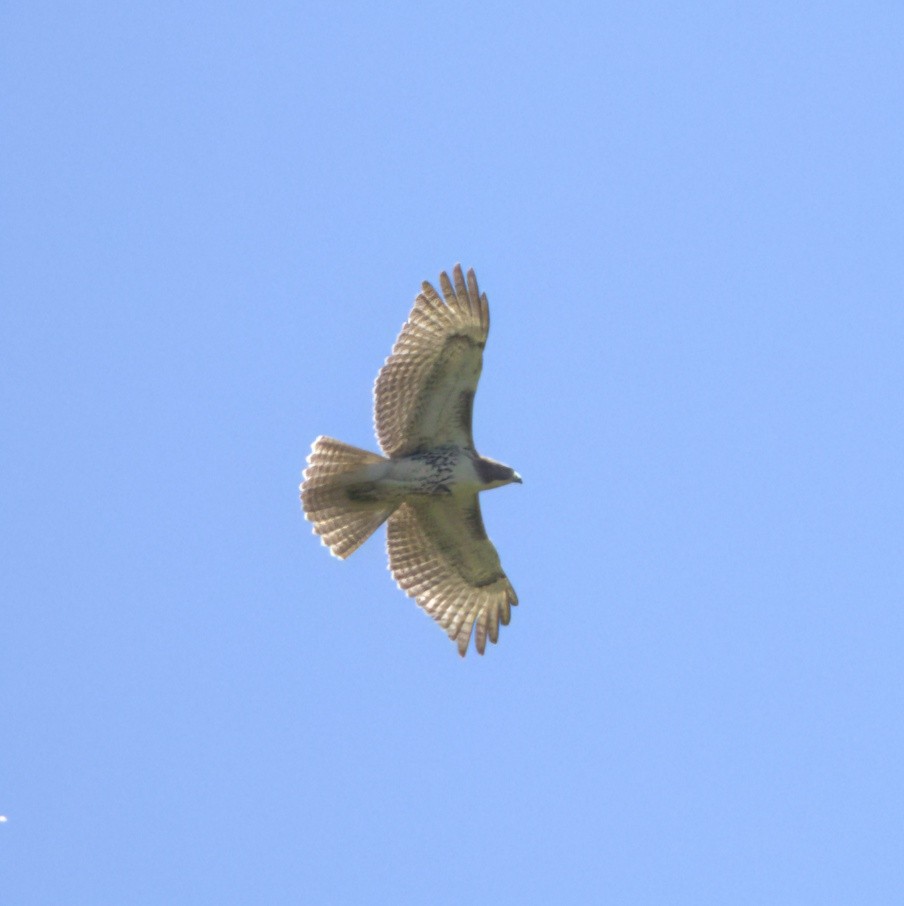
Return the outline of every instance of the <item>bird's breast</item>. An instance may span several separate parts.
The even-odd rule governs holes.
[[[418,495],[435,495],[452,493],[462,490],[476,488],[479,481],[472,459],[468,452],[456,447],[441,447],[393,460],[387,478],[396,483],[404,493]]]

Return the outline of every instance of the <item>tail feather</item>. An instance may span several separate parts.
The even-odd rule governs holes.
[[[365,542],[397,507],[397,503],[368,499],[367,494],[361,492],[364,467],[386,461],[384,457],[321,435],[313,444],[300,489],[301,499],[306,518],[312,522],[314,531],[337,558],[346,558]]]

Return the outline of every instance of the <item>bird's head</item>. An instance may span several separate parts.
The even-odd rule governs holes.
[[[522,483],[522,478],[517,472],[508,466],[486,457],[479,457],[475,462],[475,466],[484,489],[489,489],[503,486],[510,483]]]

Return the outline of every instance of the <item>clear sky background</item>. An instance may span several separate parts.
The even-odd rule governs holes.
[[[0,632],[0,900],[10,904],[439,903],[904,903],[904,7],[897,3],[368,4],[362,3],[31,3],[5,3],[0,17],[2,217]],[[371,386],[420,286],[458,261],[475,268],[494,315],[474,421],[480,451],[516,467],[525,482],[483,496],[484,519],[521,600],[497,647],[465,659],[387,574],[383,530],[346,563],[332,559],[301,516],[296,489],[311,440],[321,432],[372,449]]]

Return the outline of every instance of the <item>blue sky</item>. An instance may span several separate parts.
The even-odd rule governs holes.
[[[904,8],[894,3],[383,4],[28,3],[7,3],[0,14],[2,286],[0,324],[2,679],[0,886],[8,904],[312,903],[899,903],[904,901],[904,430]],[[382,531],[346,563],[331,559],[300,514],[296,489],[310,442],[320,433],[373,449],[370,388],[421,284],[459,261],[475,268],[494,317],[474,419],[479,450],[516,467],[525,482],[483,496],[484,519],[522,602],[494,648],[465,659],[389,578]]]

